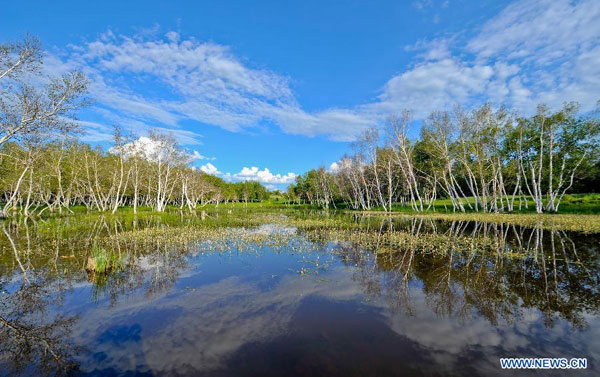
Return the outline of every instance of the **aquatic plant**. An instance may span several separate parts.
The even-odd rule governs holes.
[[[115,269],[121,269],[125,267],[124,258],[113,251],[108,250],[96,243],[92,246],[91,256],[88,257],[85,269],[89,272],[101,274],[106,274]]]
[[[372,212],[360,212],[365,216],[375,216],[379,217],[384,216],[388,217],[409,219],[414,218],[419,218],[449,221],[474,221],[501,224],[511,224],[529,227],[536,227],[548,230],[562,230],[589,233],[600,233],[600,216],[596,215],[554,214],[513,214],[491,213],[436,213],[414,214],[388,214]]]

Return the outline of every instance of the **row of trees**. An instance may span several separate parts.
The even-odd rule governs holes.
[[[30,139],[21,143],[11,142],[0,146],[0,191],[1,213],[6,216],[17,213],[27,215],[40,214],[45,211],[58,212],[69,211],[72,205],[84,205],[89,209],[116,212],[120,206],[132,206],[135,214],[140,206],[150,206],[156,211],[164,211],[167,205],[174,205],[193,211],[206,204],[239,201],[247,202],[265,200],[268,196],[267,190],[258,182],[245,182],[229,183],[218,177],[207,174],[190,166],[191,159],[188,153],[179,148],[176,141],[170,136],[156,133],[145,139],[148,143],[125,142],[117,129],[114,146],[107,152],[76,141],[59,138],[49,142],[32,143]]]
[[[164,211],[169,204],[194,211],[197,207],[210,202],[242,201],[246,202],[264,200],[268,194],[266,189],[257,182],[243,182],[231,184],[190,167],[191,158],[171,136],[156,133],[136,141],[123,135],[119,128],[115,127],[114,145],[108,152],[77,142],[78,124],[75,113],[91,102],[87,97],[88,80],[82,72],[74,71],[58,76],[50,76],[41,70],[44,53],[38,40],[32,36],[19,42],[0,45],[0,216],[21,212],[26,215],[39,214],[45,211],[70,211],[69,207],[77,204],[103,211],[116,211],[120,206],[131,205],[136,213],[139,205],[150,206],[157,211]]]
[[[353,153],[342,157],[335,170],[327,171],[324,167],[307,172],[288,188],[289,199],[319,205],[328,208],[342,202],[354,209],[368,210],[378,206],[389,212],[398,203],[419,212],[430,209],[437,198],[448,198],[454,211],[510,212],[529,205],[525,198],[530,197],[537,213],[558,211],[562,199],[568,191],[595,192],[600,182],[599,138],[600,124],[598,113],[579,115],[578,103],[568,103],[560,111],[552,112],[541,104],[536,114],[530,117],[518,116],[504,108],[494,109],[489,103],[469,112],[457,108],[452,112],[434,111],[421,125],[420,138],[411,138],[409,126],[413,123],[410,111],[389,118],[383,135],[375,128],[365,132],[353,146]]]
[[[313,170],[298,178],[288,191],[289,199],[329,207],[341,202],[352,208],[367,210],[378,206],[389,212],[394,205],[410,206],[414,211],[425,211],[433,206],[436,198],[448,198],[454,211],[510,212],[529,205],[524,196],[532,198],[536,213],[558,211],[562,199],[569,190],[595,191],[600,181],[598,151],[600,124],[597,113],[578,116],[578,105],[571,102],[555,113],[540,105],[535,116],[524,117],[487,104],[468,112],[458,108],[453,112],[435,111],[422,123],[420,137],[408,133],[413,122],[410,112],[390,117],[383,133],[377,128],[367,130],[353,146],[353,153],[342,158],[335,171]],[[88,81],[83,73],[76,71],[53,77],[41,73],[43,52],[36,38],[27,37],[22,42],[0,45],[0,175],[0,216],[20,211],[26,214],[65,209],[74,204],[80,204],[103,211],[116,211],[119,206],[131,204],[136,212],[138,205],[148,205],[161,212],[169,203],[192,210],[209,202],[264,200],[268,194],[258,182],[230,184],[191,168],[189,156],[167,135],[154,134],[147,138],[151,144],[140,146],[115,128],[115,144],[108,153],[73,141],[79,125],[75,117],[77,110],[90,102],[86,97]]]

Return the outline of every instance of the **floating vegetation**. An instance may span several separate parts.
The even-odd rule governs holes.
[[[162,228],[149,228],[121,233],[111,237],[106,241],[118,242],[126,246],[138,248],[151,247],[169,247],[188,248],[196,253],[215,252],[221,253],[236,250],[243,252],[251,252],[267,246],[275,251],[285,249],[299,252],[316,250],[315,246],[306,239],[297,235],[294,228],[282,227],[275,224],[268,224],[255,228],[214,228],[192,227]]]
[[[233,250],[244,252],[255,252],[261,248],[267,247],[276,252],[285,250],[300,253],[310,252],[329,247],[334,253],[337,244],[342,242],[351,243],[379,255],[401,253],[408,251],[443,254],[454,253],[470,254],[477,252],[501,255],[505,257],[523,257],[536,245],[510,244],[506,239],[508,228],[496,229],[486,226],[481,226],[480,230],[464,231],[465,223],[450,227],[446,232],[439,231],[434,227],[428,230],[426,225],[396,226],[388,219],[374,218],[373,224],[340,220],[332,217],[312,218],[277,216],[263,216],[262,220],[273,222],[255,227],[207,227],[191,226],[146,228],[118,233],[108,238],[107,242],[118,243],[129,248],[140,249],[151,247],[164,247],[186,248],[191,252],[197,253],[226,252]]]
[[[561,230],[588,233],[600,233],[600,216],[596,215],[555,214],[513,214],[491,213],[436,213],[414,214],[390,214],[371,212],[361,212],[361,214],[368,216],[385,216],[389,217],[410,219],[419,218],[448,221],[472,221],[501,224],[511,224],[528,227],[535,227],[547,230]]]

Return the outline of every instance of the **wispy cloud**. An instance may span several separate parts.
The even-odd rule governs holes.
[[[92,79],[91,91],[97,101],[93,110],[108,123],[118,123],[141,134],[159,128],[172,132],[182,144],[198,144],[200,140],[199,127],[205,124],[236,132],[270,124],[277,126],[285,133],[309,136],[324,135],[334,140],[351,141],[367,127],[381,123],[388,114],[411,108],[417,118],[424,118],[431,110],[449,108],[457,102],[467,106],[487,101],[502,103],[521,111],[531,112],[540,101],[557,108],[566,100],[579,100],[584,110],[593,108],[600,96],[600,2],[593,0],[573,2],[567,0],[545,1],[524,0],[512,3],[476,31],[419,42],[407,48],[415,52],[415,59],[410,66],[387,81],[376,101],[349,108],[334,107],[318,112],[304,110],[292,91],[289,78],[268,70],[253,68],[225,46],[183,37],[171,31],[158,38],[155,33],[141,33],[135,36],[118,35],[108,31],[96,40],[70,47],[61,54],[56,54],[49,59],[49,68],[57,71],[73,68],[84,69]],[[108,138],[106,131],[92,125],[88,137],[91,141]],[[194,131],[181,128],[185,120],[200,122]],[[415,2],[416,7],[427,7],[430,2]]]
[[[468,108],[489,101],[497,104],[503,104],[527,114],[534,112],[538,103],[544,103],[556,109],[566,101],[579,101],[584,111],[593,109],[600,98],[600,25],[597,21],[600,17],[600,2],[592,0],[573,2],[566,0],[547,1],[523,0],[512,3],[496,16],[484,23],[478,31],[470,37],[464,37],[469,33],[421,41],[411,46],[407,46],[407,50],[416,52],[416,58],[410,67],[391,78],[383,87],[377,101],[359,106],[348,111],[359,119],[379,123],[387,114],[396,113],[404,109],[412,110],[416,118],[425,118],[432,110],[449,109],[458,102]],[[420,2],[423,7],[430,2]]]
[[[207,42],[200,42],[192,38],[182,39],[176,32],[168,32],[161,38],[146,34],[129,37],[108,31],[98,39],[78,46],[72,46],[61,56],[51,56],[49,65],[54,71],[75,68],[84,70],[91,78],[91,93],[96,100],[95,112],[132,129],[145,131],[158,126],[176,130],[181,127],[181,120],[192,120],[236,132],[268,123],[278,125],[284,132],[309,136],[325,134],[339,140],[348,140],[354,137],[358,128],[365,128],[371,121],[362,118],[352,110],[331,109],[320,113],[311,114],[304,111],[298,104],[290,87],[288,78],[269,71],[247,67],[225,46]],[[179,140],[193,145],[197,139],[193,134]]]
[[[376,112],[397,111],[400,107],[414,110],[417,117],[425,117],[430,110],[448,108],[458,102],[468,105],[486,101],[505,104],[520,111],[532,112],[538,103],[545,103],[552,107],[560,106],[564,101],[580,101],[584,109],[591,109],[600,97],[600,25],[597,21],[600,16],[600,3],[592,0],[573,2],[567,0],[549,1],[539,1],[525,0],[512,3],[496,16],[484,24],[475,36],[462,42],[449,39],[443,40],[422,41],[408,49],[423,50],[414,66],[389,80],[385,86],[379,102],[366,106]]]
[[[212,161],[216,160],[216,157],[208,157],[203,155],[199,152],[197,150],[193,150],[190,154],[191,159],[196,160],[205,160]]]

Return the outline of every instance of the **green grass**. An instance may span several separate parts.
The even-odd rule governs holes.
[[[600,194],[571,194],[564,197],[560,204],[558,213],[563,214],[600,214]],[[534,202],[530,196],[522,196],[523,205],[520,211],[518,208],[518,198],[515,199],[515,211],[512,213],[535,213],[535,206]],[[452,201],[448,198],[436,200],[431,212],[453,212]],[[393,206],[393,212],[414,212],[410,206],[401,207],[398,203]],[[472,196],[465,199],[473,205],[475,200]],[[468,208],[465,202],[465,208],[467,212],[476,212]],[[526,200],[528,208],[525,208],[524,200]],[[548,202],[544,199],[544,205]],[[382,208],[377,208],[377,210],[382,210]]]
[[[577,214],[543,214],[527,213],[507,214],[485,213],[435,213],[431,212],[422,214],[410,213],[395,213],[391,216],[400,216],[410,218],[427,218],[436,220],[451,221],[475,221],[488,223],[505,224],[510,224],[528,227],[536,227],[549,230],[557,230],[574,231],[586,233],[600,233],[600,215]]]
[[[91,255],[88,259],[86,269],[91,272],[102,274],[106,274],[114,270],[123,269],[125,265],[125,259],[123,256],[119,256],[116,252],[107,250],[106,248],[94,243],[92,250]]]
[[[344,226],[344,215],[336,216],[335,213],[351,211],[347,210],[335,211],[322,211],[319,207],[307,205],[289,205],[272,200],[262,202],[208,204],[193,213],[175,206],[170,206],[162,213],[155,212],[149,207],[138,207],[138,213],[134,215],[132,207],[122,207],[114,214],[107,212],[89,211],[83,206],[72,207],[73,214],[65,210],[62,214],[45,212],[43,219],[28,219],[17,217],[0,220],[7,227],[26,221],[33,225],[38,236],[49,239],[60,239],[86,242],[91,249],[93,239],[129,230],[150,227],[201,226],[205,228],[258,226],[266,222],[265,217],[271,216],[275,213],[284,214],[292,214],[296,217],[303,217],[309,223],[313,217],[322,221],[318,214],[322,212],[329,213],[329,221],[338,222],[338,226]],[[452,211],[449,199],[437,199],[435,209],[425,213],[414,213],[410,207],[395,208],[394,216],[419,217],[427,217],[433,219],[453,221],[477,221],[493,223],[506,223],[527,226],[540,226],[546,229],[556,229],[578,231],[593,233],[600,232],[600,194],[576,194],[565,196],[558,214],[535,214],[532,202],[528,212],[524,211],[508,214],[499,214],[475,212],[460,213]],[[375,209],[366,213],[372,215],[384,214]],[[101,227],[102,219],[113,225],[109,227]],[[47,250],[53,250],[51,244]]]

